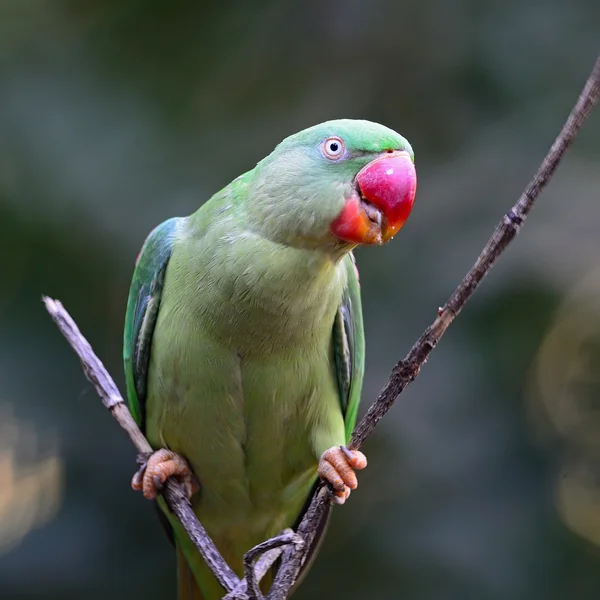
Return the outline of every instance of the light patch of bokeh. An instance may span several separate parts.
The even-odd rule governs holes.
[[[63,483],[63,464],[51,437],[46,433],[40,435],[32,425],[15,417],[14,412],[9,404],[0,404],[0,554],[5,553],[23,540],[31,531],[52,519],[61,505]]]
[[[552,439],[551,431],[557,436],[562,456],[562,464],[556,480],[556,495],[558,511],[565,524],[575,532],[600,546],[600,270],[594,270],[567,294],[558,311],[540,348],[536,363],[533,402],[535,421],[547,440]]]

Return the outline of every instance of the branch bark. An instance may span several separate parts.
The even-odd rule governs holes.
[[[600,55],[583,89],[567,120],[537,172],[516,203],[504,216],[473,266],[438,313],[437,317],[416,342],[406,356],[395,365],[389,379],[377,398],[353,432],[349,447],[356,450],[363,444],[403,390],[416,378],[433,349],[505,249],[520,230],[541,192],[551,178],[565,153],[578,134],[583,123],[600,98]],[[286,544],[279,568],[266,600],[285,600],[313,546],[318,526],[329,501],[328,490],[322,485],[318,486],[297,531],[297,537],[285,533],[277,539],[267,541],[247,554],[245,563],[249,581],[239,579],[224,560],[196,517],[180,486],[174,481],[168,480],[164,494],[168,506],[180,520],[184,528],[227,593],[226,600],[259,600],[263,597],[256,585],[282,551],[275,546]],[[140,453],[147,456],[152,449],[133,419],[116,386],[107,371],[60,302],[44,297],[46,308],[61,331],[80,358],[85,375],[95,387],[104,404],[126,431]],[[251,564],[264,551],[269,551],[256,561],[256,566]]]

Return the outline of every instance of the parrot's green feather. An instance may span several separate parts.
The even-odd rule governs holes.
[[[353,246],[333,236],[330,227],[354,189],[354,175],[380,152],[392,150],[413,151],[403,137],[383,126],[363,121],[342,120],[325,123],[289,137],[252,170],[233,181],[188,218],[169,220],[158,227],[147,239],[135,270],[127,310],[124,357],[130,407],[153,447],[166,447],[186,457],[200,482],[200,491],[192,499],[192,507],[228,563],[241,576],[242,556],[248,549],[298,522],[316,481],[318,460],[325,449],[347,443],[355,424],[364,370],[364,338],[358,278],[351,252]],[[188,563],[199,590],[180,590],[180,598],[220,599],[223,591],[176,519],[158,500],[173,530],[176,546]],[[330,134],[344,137],[347,157],[333,164],[324,158],[320,145]],[[180,560],[180,581],[190,582]]]
[[[344,414],[346,437],[346,442],[349,441],[356,422],[364,372],[365,350],[362,311],[358,273],[352,252],[344,259],[347,269],[347,283],[342,294],[342,302],[336,316],[333,331],[333,337],[335,357],[335,364],[342,408]]]
[[[124,333],[124,361],[129,408],[139,426],[144,429],[144,409],[146,397],[147,374],[149,366],[151,343],[159,307],[166,268],[172,251],[172,239],[180,218],[171,218],[160,225],[151,232],[143,246],[137,261],[129,294]]]

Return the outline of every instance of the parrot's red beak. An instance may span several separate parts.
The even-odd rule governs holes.
[[[356,191],[347,201],[342,211],[331,225],[331,232],[344,241],[357,244],[383,244],[392,239],[406,221],[411,211],[415,197],[417,180],[414,164],[409,154],[404,151],[388,151],[369,163],[359,171],[356,177]]]

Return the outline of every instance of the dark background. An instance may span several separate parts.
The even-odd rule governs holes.
[[[432,319],[541,161],[576,97],[600,47],[600,3],[596,0],[424,0],[203,2],[188,0],[0,0],[0,599],[174,598],[174,555],[147,502],[130,490],[129,479],[135,467],[134,449],[83,378],[78,362],[41,307],[42,292],[62,299],[122,388],[121,337],[127,291],[135,257],[149,229],[169,216],[189,214],[216,191],[260,160],[286,135],[329,118],[354,117],[379,121],[403,133],[415,148],[420,187],[412,217],[392,245],[357,251],[362,280],[368,354],[364,407],[375,397],[392,367]],[[371,462],[348,506],[337,510],[323,552],[296,598],[401,598],[403,600],[598,599],[600,590],[600,408],[600,114],[592,116],[523,231],[365,448]]]

